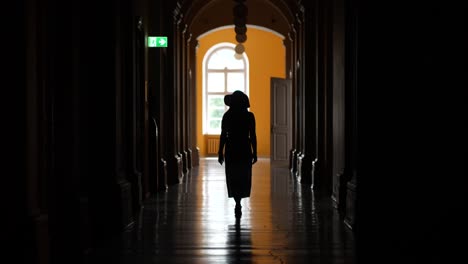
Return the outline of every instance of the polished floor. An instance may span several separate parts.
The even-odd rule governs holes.
[[[236,219],[234,211],[234,200],[227,197],[224,172],[224,166],[219,165],[215,159],[205,158],[200,161],[200,166],[194,169],[185,179],[184,183],[169,187],[168,191],[147,200],[134,229],[120,237],[102,245],[91,255],[87,263],[185,263],[201,263],[205,264],[220,263],[355,263],[355,245],[353,232],[346,227],[337,211],[333,209],[329,197],[316,197],[310,187],[302,185],[291,175],[286,167],[271,165],[268,159],[261,159],[253,167],[252,197],[242,200],[242,216]]]

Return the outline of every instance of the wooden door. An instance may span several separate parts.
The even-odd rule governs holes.
[[[292,83],[290,79],[285,79],[272,77],[270,82],[271,90],[271,132],[270,138],[271,142],[271,163],[283,163],[287,166],[289,159],[289,152],[292,147]]]

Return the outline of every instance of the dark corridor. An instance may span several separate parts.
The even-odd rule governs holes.
[[[197,263],[240,261],[250,263],[302,263],[310,258],[310,263],[455,263],[467,258],[467,116],[468,111],[467,82],[467,9],[461,1],[265,0],[18,0],[2,3],[3,18],[2,29],[2,134],[0,148],[2,159],[2,219],[6,221],[1,238],[7,253],[3,258],[30,264],[82,264],[100,257],[113,259],[107,263],[189,263],[192,256]],[[218,169],[200,154],[196,123],[197,95],[197,38],[208,31],[226,26],[242,28],[241,34],[232,30],[237,42],[262,47],[268,43],[249,43],[249,25],[270,29],[284,36],[285,75],[291,84],[292,140],[283,173],[275,174],[268,169],[257,171],[259,184],[266,184],[271,197],[251,197],[237,231],[228,197],[204,200],[197,186],[222,186]],[[152,48],[147,43],[149,36],[166,36],[168,47]],[[209,225],[204,233],[196,225]],[[198,249],[190,245],[202,241]]]

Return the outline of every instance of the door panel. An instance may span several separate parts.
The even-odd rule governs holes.
[[[292,87],[290,79],[271,78],[271,138],[271,162],[278,162],[287,164],[288,160],[289,151],[292,147]]]

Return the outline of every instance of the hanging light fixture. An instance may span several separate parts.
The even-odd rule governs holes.
[[[245,0],[234,0],[235,4],[233,10],[234,21],[236,37],[235,38],[238,43],[235,48],[235,53],[236,51],[235,57],[239,59],[242,58],[242,53],[245,52],[245,48],[243,44],[244,43],[246,42],[247,38],[246,32],[247,32],[246,21],[248,10],[247,6],[245,4]]]

